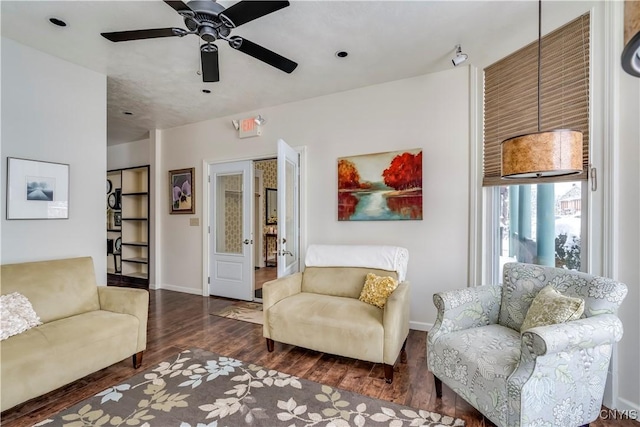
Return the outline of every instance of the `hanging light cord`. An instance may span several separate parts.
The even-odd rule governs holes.
[[[541,47],[541,43],[542,39],[541,32],[542,4],[542,0],[539,0],[539,5],[538,36],[538,75],[537,77],[538,81],[537,99],[538,109],[537,114],[538,118],[537,123],[537,129],[539,133],[541,130],[541,60],[542,62],[541,55],[542,52]]]

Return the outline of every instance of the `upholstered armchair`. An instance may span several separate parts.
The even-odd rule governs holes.
[[[520,263],[509,263],[504,266],[504,282],[502,286],[488,285],[435,294],[433,299],[438,311],[437,319],[427,338],[427,364],[435,378],[437,398],[442,396],[442,382],[497,425],[506,427],[529,426],[583,426],[597,418],[601,407],[613,344],[621,339],[623,331],[616,312],[627,293],[626,285],[610,279],[563,269]],[[542,317],[558,314],[555,301],[542,301],[542,288],[558,296],[558,300],[578,301],[581,309],[570,314],[578,319],[547,325],[521,329],[524,322],[531,323],[530,306],[541,308]]]

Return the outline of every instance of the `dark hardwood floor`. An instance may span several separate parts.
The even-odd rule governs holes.
[[[436,399],[433,377],[427,369],[425,359],[426,333],[411,330],[407,345],[408,362],[397,365],[393,384],[385,384],[382,365],[321,353],[276,342],[274,353],[267,353],[261,325],[209,315],[214,311],[231,304],[233,300],[199,296],[161,290],[150,292],[150,302],[148,332],[148,343],[141,369],[133,369],[130,358],[43,396],[21,404],[1,414],[1,424],[5,427],[30,426],[109,387],[124,381],[131,376],[155,365],[184,349],[199,348],[260,365],[311,380],[412,407],[429,410],[465,419],[467,427],[494,426],[462,399],[458,397],[445,385],[442,400]],[[630,427],[640,425],[633,421],[611,421],[597,420],[591,427],[617,426]]]

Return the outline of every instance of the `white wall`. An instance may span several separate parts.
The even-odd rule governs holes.
[[[229,117],[162,131],[162,171],[196,166],[198,184],[201,179],[203,160],[224,160],[275,155],[277,138],[282,138],[291,145],[307,147],[307,243],[385,244],[406,246],[410,253],[408,279],[412,285],[412,327],[425,328],[435,320],[436,312],[432,302],[432,293],[467,286],[468,206],[469,186],[469,67],[378,85],[245,113],[232,118],[244,118],[260,113],[267,119],[262,137],[239,140]],[[423,221],[337,222],[337,158],[344,156],[417,148],[423,148]],[[161,212],[162,287],[197,293],[202,289],[202,232],[200,227],[190,227],[188,217],[169,214]],[[200,217],[204,201],[202,188],[198,188],[196,210]],[[168,204],[168,189],[164,187],[159,190],[163,206]]]
[[[106,284],[105,238],[106,110],[106,77],[2,37],[1,43],[2,74],[1,79],[2,111],[1,116],[2,170],[0,186],[2,209],[2,264],[92,255],[98,284]],[[6,220],[6,156],[70,164],[69,220]]]
[[[118,169],[148,165],[151,163],[150,154],[150,139],[145,139],[143,140],[107,146],[107,170]]]
[[[619,315],[624,325],[624,336],[617,348],[619,381],[619,409],[634,409],[640,413],[640,238],[640,119],[640,78],[633,78],[620,70],[620,121],[618,146],[619,150],[617,158],[618,166],[614,172],[618,184],[617,193],[619,204],[614,215],[613,223],[618,227],[618,240],[615,248],[618,279],[628,286],[629,292],[619,311]]]

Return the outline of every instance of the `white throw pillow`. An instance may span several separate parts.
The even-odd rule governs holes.
[[[26,331],[31,328],[42,324],[39,317],[35,312],[32,305],[26,297],[18,292],[0,296],[0,341]]]

